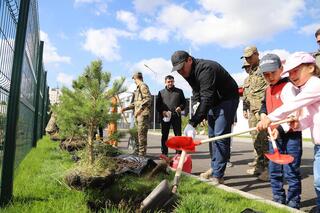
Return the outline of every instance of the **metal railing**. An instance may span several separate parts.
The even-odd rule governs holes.
[[[46,115],[48,104],[48,98],[46,78],[46,73],[43,67],[42,57],[44,43],[40,42],[39,31],[38,4],[36,0],[0,0],[0,166],[1,170],[0,189],[0,204],[5,204],[9,202],[12,196],[14,170],[31,149],[36,146],[36,141],[41,138],[44,132],[44,121],[47,120]]]

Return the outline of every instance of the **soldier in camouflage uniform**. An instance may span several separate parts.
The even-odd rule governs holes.
[[[250,104],[246,97],[248,97],[250,91],[249,88],[250,84],[249,79],[250,81],[250,77],[249,75],[245,78],[243,86],[243,117],[246,119],[248,119],[248,126],[251,126],[250,119],[249,121],[250,108]],[[254,167],[257,163],[258,158],[257,153],[255,149],[253,149],[254,154],[254,158],[252,162],[247,163],[250,167]],[[250,65],[244,58],[242,69],[244,69],[245,70],[248,75],[250,71]],[[253,144],[255,140],[254,138],[253,138]],[[252,134],[252,138],[253,136]]]
[[[318,51],[314,53],[314,56],[316,60],[316,64],[320,69],[320,49],[318,49]],[[316,31],[315,35],[316,39],[316,41],[320,48],[320,28]]]
[[[244,49],[244,53],[242,57],[250,64],[249,74],[248,78],[245,83],[243,96],[245,101],[249,106],[249,115],[248,117],[249,127],[255,127],[260,120],[259,112],[262,104],[261,102],[263,99],[267,85],[267,84],[264,78],[259,72],[259,54],[257,48],[254,46],[249,46]],[[257,155],[256,160],[250,165],[254,167],[247,170],[248,174],[256,175],[260,175],[258,178],[262,180],[268,180],[268,174],[267,170],[268,164],[268,159],[263,155],[268,152],[268,142],[267,135],[266,131],[261,132],[253,131],[252,130],[251,134],[255,151]]]
[[[143,77],[141,72],[135,72],[132,78],[135,82],[137,86],[136,90],[134,92],[131,104],[127,107],[121,109],[121,112],[132,109],[134,109],[135,124],[137,128],[138,133],[138,143],[136,143],[136,145],[134,153],[140,156],[145,156],[146,154],[147,142],[147,134],[149,126],[149,121],[151,109],[151,95],[148,87],[143,81]]]

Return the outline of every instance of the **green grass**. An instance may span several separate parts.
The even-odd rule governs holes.
[[[148,180],[130,175],[125,175],[117,180],[115,184],[107,190],[99,192],[94,190],[78,191],[69,189],[63,182],[63,176],[67,170],[71,168],[74,164],[70,159],[70,155],[62,151],[58,148],[58,143],[53,143],[46,137],[39,142],[37,148],[32,150],[23,161],[16,172],[14,184],[14,197],[12,203],[5,208],[0,209],[0,212],[60,212],[89,212],[86,204],[88,200],[94,200],[99,203],[100,198],[103,205],[106,198],[117,200],[129,200],[129,203],[137,205],[138,201],[146,197],[159,182],[165,178],[172,182],[174,174],[173,173],[168,176],[162,175],[152,180]],[[285,210],[276,208],[258,201],[249,200],[237,194],[229,193],[192,178],[183,176],[178,190],[181,199],[175,212],[181,213],[188,212],[240,212],[247,208],[251,208],[257,211],[267,212],[288,212]],[[105,210],[108,212],[134,212],[133,208],[126,205],[116,204]]]
[[[58,147],[58,143],[51,142],[46,136],[45,138],[38,142],[37,148],[32,150],[22,162],[16,171],[14,185],[13,199],[11,204],[5,208],[0,210],[0,212],[62,212],[88,212],[87,210],[84,193],[70,189],[63,183],[63,174],[73,164],[68,153],[61,151]]]
[[[209,212],[238,213],[243,211],[244,209],[249,208],[259,212],[270,213],[277,213],[290,212],[261,202],[248,199],[234,193],[229,193],[224,191],[224,190],[213,187],[210,185],[190,177],[182,177],[181,184],[179,188],[179,192],[181,195],[181,200],[178,208],[176,212],[180,213],[189,212]]]

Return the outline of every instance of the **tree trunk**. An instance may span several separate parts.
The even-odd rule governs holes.
[[[88,136],[88,146],[87,144],[88,153],[89,163],[92,164],[93,164],[94,160],[93,149],[93,136],[94,132],[92,127],[89,127]]]

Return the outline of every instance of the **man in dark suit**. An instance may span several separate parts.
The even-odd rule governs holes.
[[[160,113],[161,123],[161,131],[162,135],[161,140],[161,151],[163,155],[168,155],[168,148],[165,143],[168,138],[170,128],[171,124],[175,135],[176,136],[181,136],[181,111],[183,111],[185,107],[186,103],[185,97],[183,91],[180,89],[175,87],[174,82],[174,77],[170,75],[165,77],[165,87],[163,90],[159,91],[156,102],[157,111]]]

